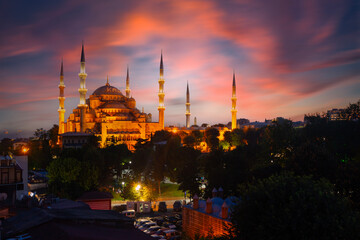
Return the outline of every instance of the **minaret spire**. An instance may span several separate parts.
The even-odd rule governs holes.
[[[164,70],[163,64],[163,60],[162,49],[161,51],[161,55],[160,66],[160,70]]]
[[[232,99],[231,97],[232,103],[232,107],[231,111],[232,115],[232,129],[235,129],[237,126],[237,122],[236,113],[237,115],[236,104],[237,99],[236,96],[236,87],[235,74],[235,70],[233,73],[232,94]]]
[[[86,101],[86,92],[87,94],[86,83],[85,85],[87,75],[85,71],[85,58],[84,47],[84,43],[82,43],[81,62],[80,61],[81,64],[80,73],[78,74],[80,79],[80,87],[78,91],[79,91],[80,97],[80,101],[78,105],[78,107],[80,110],[80,130],[81,132],[85,132],[85,115],[87,106]]]
[[[131,91],[129,85],[129,80],[130,82],[129,75],[129,66],[127,66],[127,72],[126,83],[126,87],[125,91],[127,99],[128,98],[130,98],[130,93]]]
[[[190,114],[191,116],[190,109],[190,100],[189,85],[187,81],[186,101],[186,114],[185,112],[186,118],[186,128],[190,128]]]
[[[63,69],[63,60],[62,58],[61,65],[60,76],[64,76]]]
[[[109,76],[107,74],[107,81],[106,86],[110,86],[109,81]]]
[[[85,62],[85,58],[84,49],[84,42],[82,42],[82,47],[81,58],[81,62]]]
[[[64,87],[65,89],[64,80],[63,61],[62,59],[61,64],[60,77],[59,92],[59,98],[58,96],[59,102],[59,106],[58,110],[59,116],[59,128],[58,133],[59,135],[61,134],[65,132],[64,116],[65,112],[64,103],[65,99],[64,94]],[[56,143],[60,144],[61,143],[61,139],[58,135],[58,142]]]
[[[158,108],[159,114],[159,124],[162,130],[163,128],[164,130],[164,110],[165,112],[164,99],[165,94],[164,91],[164,81],[165,83],[163,76],[164,71],[163,62],[163,57],[162,52],[161,50],[160,68],[160,77],[158,81],[159,85],[159,90],[158,94],[159,100],[159,104]]]

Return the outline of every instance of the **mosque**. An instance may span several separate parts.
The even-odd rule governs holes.
[[[165,112],[164,99],[165,95],[164,90],[164,74],[163,57],[161,52],[160,65],[160,75],[158,80],[159,88],[158,96],[159,100],[158,112],[159,118],[159,122],[152,122],[152,117],[151,113],[147,114],[136,108],[136,103],[135,99],[131,97],[129,70],[127,67],[125,97],[120,90],[115,87],[110,85],[107,77],[107,84],[98,88],[86,99],[86,82],[87,74],[85,70],[85,58],[84,45],[82,45],[79,76],[80,80],[80,88],[78,89],[80,97],[79,103],[69,116],[65,122],[65,111],[64,104],[65,100],[64,91],[65,87],[64,80],[63,62],[61,62],[60,78],[59,91],[60,89],[59,102],[59,136],[58,144],[69,147],[80,146],[85,142],[87,137],[93,135],[101,138],[100,146],[105,147],[109,141],[124,143],[128,146],[129,150],[134,150],[134,146],[138,139],[148,139],[157,131],[164,129],[164,110]],[[236,128],[236,97],[235,74],[233,78],[232,95],[232,128]],[[186,128],[190,129],[190,99],[189,88],[187,84],[186,101]]]

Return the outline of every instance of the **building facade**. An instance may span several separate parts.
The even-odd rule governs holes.
[[[164,113],[165,109],[164,102],[164,79],[163,74],[164,70],[162,53],[160,63],[159,94],[159,122],[152,122],[152,115],[143,112],[136,108],[136,100],[130,96],[130,86],[129,69],[127,69],[126,88],[125,95],[117,88],[110,85],[108,77],[105,85],[98,88],[86,99],[87,90],[86,85],[86,81],[87,75],[85,69],[85,53],[83,44],[82,48],[80,65],[81,64],[79,76],[80,80],[80,86],[79,90],[80,100],[79,105],[72,112],[65,123],[64,118],[64,98],[64,80],[63,63],[61,66],[60,81],[59,90],[60,88],[59,105],[59,134],[74,133],[78,132],[92,134],[101,138],[101,147],[106,146],[107,142],[127,143],[129,149],[133,151],[133,146],[139,138],[146,139],[150,138],[151,134],[164,128]]]

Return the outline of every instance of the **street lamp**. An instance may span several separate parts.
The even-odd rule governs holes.
[[[139,191],[141,187],[139,184],[138,184],[135,189],[137,191]]]
[[[23,154],[26,154],[28,152],[29,148],[25,147],[23,147],[22,150]]]

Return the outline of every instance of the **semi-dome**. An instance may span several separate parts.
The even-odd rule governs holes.
[[[107,85],[97,88],[93,93],[93,95],[119,95],[123,96],[123,95],[120,90],[115,87],[108,85],[110,84],[105,84]]]
[[[127,107],[123,105],[123,104],[119,102],[113,101],[114,102],[109,102],[102,104],[104,105],[99,106],[99,108],[112,108],[123,109],[127,109]]]

